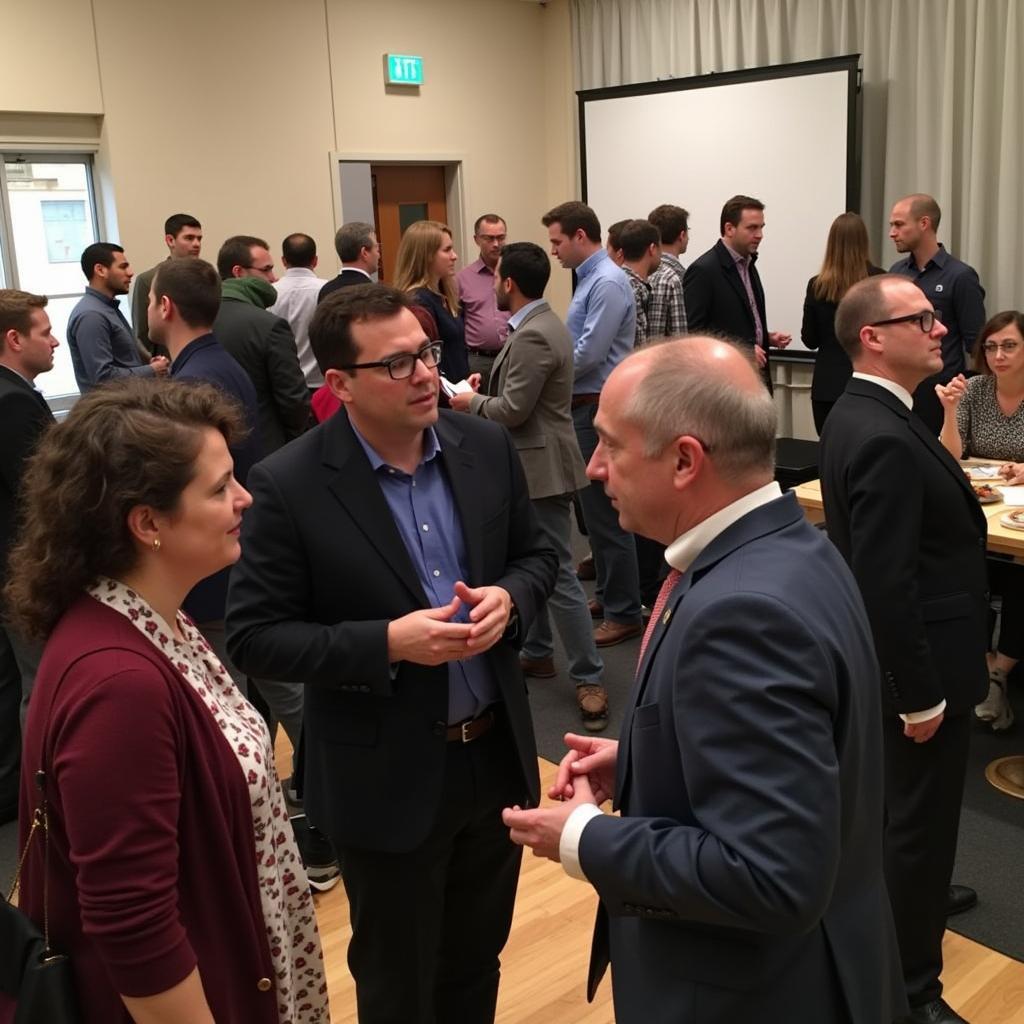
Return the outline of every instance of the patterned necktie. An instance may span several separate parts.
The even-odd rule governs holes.
[[[682,574],[678,569],[671,568],[662,585],[652,610],[652,614],[642,640],[638,662],[637,670],[643,662],[645,651],[659,619],[675,586]]]

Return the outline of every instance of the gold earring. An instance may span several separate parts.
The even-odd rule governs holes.
[[[156,537],[153,542],[154,551],[159,551],[161,547],[161,542],[159,537]]]

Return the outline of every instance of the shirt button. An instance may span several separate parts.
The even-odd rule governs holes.
[[[260,992],[266,992],[270,990],[272,986],[271,979],[264,977],[257,982],[257,987]]]
[[[433,575],[434,577],[438,577],[441,575],[440,570],[435,570],[433,571]]]
[[[429,525],[427,524],[423,524],[421,529],[425,532],[429,532]]]

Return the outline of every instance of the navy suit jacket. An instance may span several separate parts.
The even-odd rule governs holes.
[[[256,391],[247,374],[232,356],[227,353],[211,333],[191,341],[178,355],[170,368],[170,377],[180,380],[191,379],[203,380],[213,384],[238,403],[243,413],[247,434],[231,446],[235,477],[245,487],[249,470],[262,456]],[[197,583],[186,597],[184,608],[198,624],[224,619],[230,566]]]
[[[376,476],[344,410],[254,467],[250,479],[254,502],[242,521],[242,557],[232,571],[227,623],[229,653],[237,666],[253,677],[306,683],[304,727],[306,806],[318,826],[340,844],[391,852],[407,852],[423,841],[436,818],[444,779],[449,667],[400,662],[393,670],[388,661],[387,622],[429,605]],[[527,629],[553,586],[557,559],[540,534],[518,458],[507,430],[484,419],[442,411],[435,429],[467,547],[469,586],[498,585],[509,591],[518,612],[520,636]],[[498,685],[521,765],[523,800],[535,806],[539,793],[535,743],[517,647],[511,637],[501,640],[484,655]]]
[[[827,537],[808,524],[792,494],[749,512],[712,541],[678,583],[649,641],[620,738],[616,799],[623,816],[600,815],[585,826],[579,849],[581,866],[602,900],[595,942],[592,989],[601,971],[605,928],[610,941],[616,1020],[621,1024],[732,1024],[744,1020],[813,1024],[878,1024],[906,1013],[892,920],[882,872],[882,759],[878,671],[866,614],[854,579]]]

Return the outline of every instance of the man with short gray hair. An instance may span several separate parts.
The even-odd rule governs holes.
[[[971,907],[977,896],[964,886],[951,887],[973,709],[987,694],[988,589],[986,567],[986,520],[960,466],[912,409],[912,394],[924,380],[942,372],[945,327],[916,283],[892,274],[868,277],[851,287],[837,307],[835,334],[853,363],[854,374],[828,416],[820,441],[820,466],[827,531],[856,577],[868,611],[881,672],[885,790],[885,873],[894,914],[911,1013],[904,1024],[955,1024],[964,1020],[941,999],[942,941],[948,914]]]
[[[368,223],[355,221],[342,225],[335,235],[335,247],[343,268],[336,277],[325,284],[319,292],[318,304],[339,288],[355,285],[371,283],[379,272],[380,248],[374,226]]]
[[[502,812],[514,841],[562,863],[568,873],[593,884],[601,900],[591,962],[590,997],[611,959],[616,1020],[621,1024],[653,1024],[681,1020],[698,1001],[704,1024],[757,1020],[810,1024],[879,1024],[905,1012],[881,859],[882,795],[877,669],[867,616],[853,577],[832,545],[808,523],[796,501],[773,481],[775,409],[748,352],[711,337],[693,337],[640,349],[613,370],[604,387],[595,425],[600,441],[587,469],[590,478],[603,483],[625,529],[665,542],[671,568],[644,637],[634,690],[619,741],[572,735],[549,796],[561,802],[550,807]],[[603,814],[598,806],[611,796],[622,815]]]

